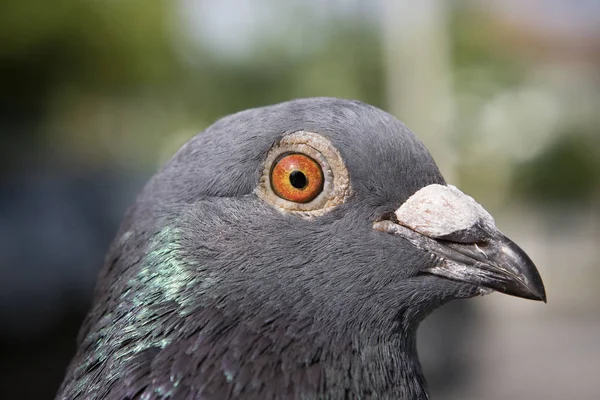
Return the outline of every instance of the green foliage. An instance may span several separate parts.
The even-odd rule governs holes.
[[[10,129],[18,138],[24,132],[35,141],[22,139],[23,148],[50,143],[65,156],[83,163],[98,163],[122,157],[129,163],[154,163],[158,152],[170,136],[197,132],[221,116],[244,109],[300,97],[317,96],[334,96],[356,98],[382,106],[384,96],[381,47],[378,34],[375,28],[352,20],[309,30],[303,51],[290,50],[285,37],[270,38],[248,57],[232,60],[188,44],[172,25],[176,22],[174,5],[169,0],[58,0],[51,2],[23,0],[0,4],[0,64],[2,68],[0,102],[7,105],[7,115],[22,116]]]
[[[381,46],[377,33],[364,26],[339,26],[329,34],[324,34],[318,46],[306,52],[294,53],[287,52],[286,43],[272,44],[263,52],[255,54],[250,58],[235,63],[217,58],[213,59],[205,59],[188,70],[190,86],[185,90],[179,91],[179,95],[187,96],[187,103],[206,121],[211,121],[220,116],[244,109],[300,97],[331,96],[360,99],[381,106],[385,99]]]
[[[518,195],[528,200],[540,203],[555,203],[582,202],[593,200],[594,196],[600,194],[600,161],[595,154],[598,154],[597,145],[590,137],[582,134],[568,132],[558,138],[548,150],[542,153],[537,157],[515,168],[513,192]]]
[[[453,9],[450,21],[450,32],[452,36],[450,44],[454,70],[456,72],[455,83],[459,90],[475,90],[481,93],[482,89],[493,92],[497,87],[507,87],[515,85],[522,81],[526,67],[514,53],[514,49],[506,49],[503,41],[497,37],[499,29],[489,29],[495,24],[489,15],[478,8],[457,7]],[[478,76],[473,76],[472,71],[477,71]],[[486,87],[482,87],[481,82],[487,83]]]
[[[169,32],[167,12],[170,8],[164,0],[90,1],[72,0],[56,0],[49,2],[40,2],[36,0],[4,1],[0,7],[0,62],[5,68],[10,67],[15,75],[9,81],[26,83],[33,79],[31,86],[38,90],[66,84],[89,87],[95,90],[110,91],[127,89],[134,85],[156,84],[171,76],[174,72],[177,62],[173,55],[172,42]]]

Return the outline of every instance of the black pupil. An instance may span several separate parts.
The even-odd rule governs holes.
[[[290,182],[292,186],[298,189],[302,189],[306,187],[308,182],[307,183],[307,178],[305,174],[300,171],[295,170],[290,173],[289,178]]]

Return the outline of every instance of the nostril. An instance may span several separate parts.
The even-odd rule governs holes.
[[[391,221],[395,223],[399,223],[399,222],[396,216],[395,212],[391,211],[393,212],[387,212],[382,215],[381,216],[376,222],[383,221],[388,220],[386,221]]]

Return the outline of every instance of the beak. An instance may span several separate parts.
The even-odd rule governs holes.
[[[435,184],[424,187],[408,199],[400,208],[374,223],[374,229],[403,237],[419,248],[430,253],[434,259],[433,265],[422,272],[473,284],[480,287],[527,299],[546,301],[545,289],[540,275],[532,261],[523,250],[498,230],[491,215],[472,198],[463,193],[455,187]]]

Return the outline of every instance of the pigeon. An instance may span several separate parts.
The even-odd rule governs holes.
[[[109,250],[95,290],[93,304],[78,336],[78,347],[56,399],[187,399],[428,399],[427,387],[416,352],[416,332],[420,322],[433,310],[451,300],[475,297],[495,291],[528,299],[546,301],[545,288],[536,267],[524,251],[499,231],[491,215],[476,201],[445,181],[427,149],[405,125],[388,113],[362,102],[331,98],[306,98],[244,111],[222,118],[187,142],[147,184],[127,214]]]

